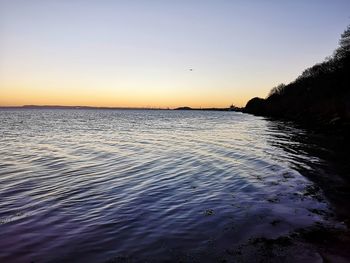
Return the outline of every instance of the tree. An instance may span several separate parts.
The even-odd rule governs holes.
[[[345,58],[343,57],[349,56],[350,52],[350,24],[344,32],[343,32],[339,41],[339,47],[336,49],[334,57],[338,59]]]
[[[286,86],[286,85],[282,83],[283,84],[280,84],[277,86],[271,89],[270,93],[269,93],[268,97],[271,97],[273,95],[281,95],[283,93]]]

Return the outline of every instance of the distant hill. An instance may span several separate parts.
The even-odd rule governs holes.
[[[192,108],[187,106],[175,108],[174,110],[187,110],[204,111],[232,111],[241,112],[242,110],[242,108],[237,107],[233,105],[232,105],[228,108]]]
[[[174,110],[194,110],[190,107],[186,106],[182,107],[179,107]]]
[[[328,58],[323,62],[315,65],[307,69],[294,81],[286,85],[282,84],[272,89],[266,99],[258,98],[254,98],[249,101],[244,108],[244,112],[259,115],[284,118],[298,121],[312,125],[324,126],[328,126],[350,127],[350,27],[349,25],[342,35],[339,42],[339,46],[334,52],[332,56]]]

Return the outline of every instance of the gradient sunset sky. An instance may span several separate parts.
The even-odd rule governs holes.
[[[350,23],[350,0],[228,0],[224,1],[216,0],[128,0],[122,1],[112,0],[0,0],[0,106],[16,106],[29,104],[46,105],[75,105],[141,107],[176,107],[181,106],[204,107],[226,107],[232,104],[243,106],[253,96],[265,97],[271,88],[280,83],[287,83],[295,79],[303,70],[330,55],[337,46],[340,35]]]

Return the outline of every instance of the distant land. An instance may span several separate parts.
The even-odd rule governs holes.
[[[83,109],[102,110],[167,110],[169,109],[161,108],[157,108],[137,107],[106,107],[86,106],[72,106],[52,105],[25,105],[21,106],[0,106],[0,109]]]
[[[240,108],[233,105],[229,106],[231,107],[225,108],[192,108],[187,106],[175,108],[174,110],[183,110],[185,111],[190,110],[194,110],[211,111],[240,111],[238,112],[243,111],[243,108]]]
[[[166,108],[162,108],[140,107],[106,107],[84,106],[73,106],[51,105],[24,105],[22,106],[0,106],[0,109],[70,109],[74,110],[79,109],[103,110],[192,110],[213,111],[241,111],[244,109],[231,105],[230,107],[226,108],[192,108],[187,106],[175,108],[175,109]]]

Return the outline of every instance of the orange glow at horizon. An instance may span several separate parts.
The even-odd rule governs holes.
[[[83,89],[79,88],[73,89],[38,88],[18,87],[11,86],[10,88],[5,88],[1,87],[0,106],[46,105],[79,106],[112,107],[136,107],[159,108],[174,108],[183,106],[187,106],[196,108],[205,107],[214,107],[221,108],[228,107],[232,104],[239,107],[244,106],[246,102],[253,94],[249,94],[245,96],[242,94],[238,97],[231,95],[217,93],[203,92],[197,94],[190,91],[186,93],[169,90],[147,92],[140,90],[131,90],[128,92],[123,90],[97,89]]]

